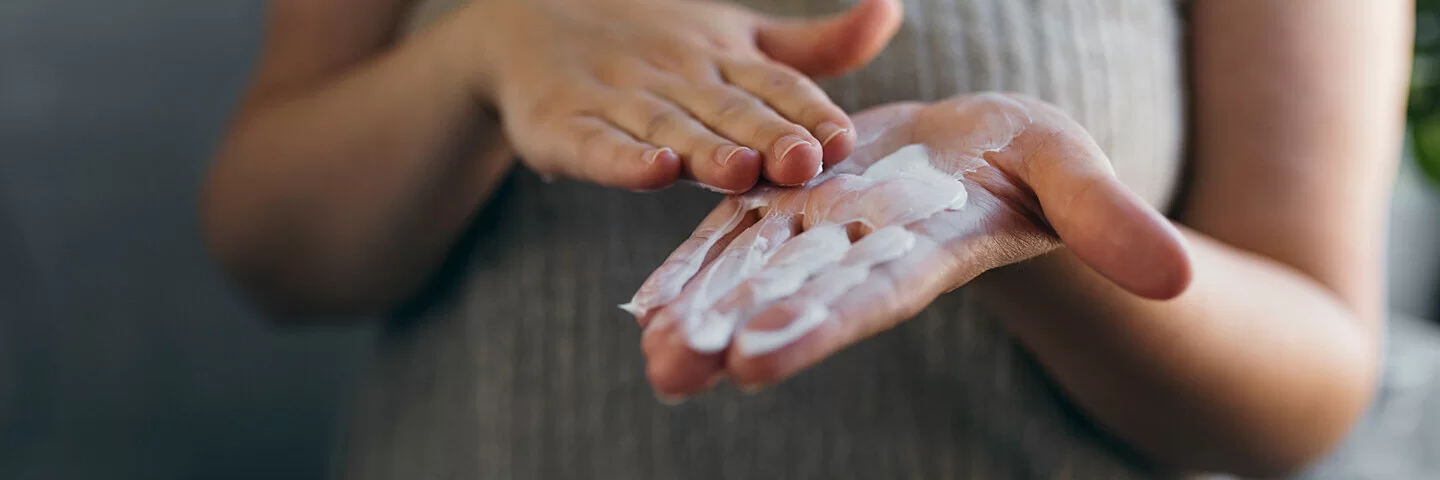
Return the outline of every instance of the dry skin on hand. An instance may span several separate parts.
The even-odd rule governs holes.
[[[743,355],[764,355],[789,345],[832,317],[829,305],[868,279],[873,268],[902,257],[916,245],[918,235],[905,227],[946,210],[959,210],[967,201],[963,175],[983,165],[982,155],[1005,148],[1030,122],[1013,114],[1018,104],[1006,98],[974,98],[953,106],[962,113],[980,109],[979,121],[966,137],[937,153],[922,143],[911,143],[866,166],[845,162],[799,188],[760,188],[743,195],[731,197],[706,219],[692,237],[681,245],[622,308],[643,320],[657,307],[668,307],[670,316],[679,320],[689,347],[699,353],[718,353],[733,343]],[[784,299],[803,296],[796,319],[778,330],[744,329],[749,320]],[[706,265],[705,261],[715,247],[757,213],[761,217],[737,235]]]

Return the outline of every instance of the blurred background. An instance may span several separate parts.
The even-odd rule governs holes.
[[[205,165],[255,56],[262,11],[260,1],[212,0],[0,0],[0,480],[194,479],[323,479],[347,391],[369,344],[365,330],[279,333],[267,326],[226,289],[204,252],[197,229],[196,193]]]
[[[0,0],[0,479],[323,479],[352,382],[364,366],[372,332],[366,327],[324,331],[278,331],[269,327],[226,289],[200,244],[195,203],[200,178],[256,52],[263,4],[256,0]],[[1440,182],[1425,179],[1425,158],[1440,166],[1440,117],[1429,96],[1412,110],[1421,158],[1407,158],[1395,194],[1390,256],[1390,301],[1395,312],[1423,324],[1440,316]],[[1440,36],[1434,16],[1421,22],[1422,50]],[[1424,67],[1418,86],[1439,85]],[[1440,413],[1440,391],[1432,402]]]

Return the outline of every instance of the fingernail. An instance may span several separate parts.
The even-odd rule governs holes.
[[[754,150],[745,147],[729,145],[723,146],[716,151],[715,160],[718,165],[723,167],[729,164],[732,159],[738,156],[759,156]]]
[[[822,146],[826,145],[835,138],[847,132],[849,130],[833,122],[826,122],[818,126],[816,130],[816,135],[820,138]]]
[[[645,164],[653,164],[658,160],[660,156],[664,155],[668,157],[674,157],[674,151],[667,147],[651,150],[648,154],[643,157]]]
[[[782,163],[788,161],[787,156],[794,150],[803,146],[810,146],[811,144],[804,139],[796,136],[787,136],[776,142],[776,150],[780,152],[775,158]]]

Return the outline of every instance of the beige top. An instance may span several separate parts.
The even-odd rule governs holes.
[[[713,194],[681,187],[643,195],[571,182],[546,184],[523,170],[512,176],[462,243],[434,290],[396,318],[384,339],[380,356],[360,392],[346,444],[341,476],[358,479],[503,478],[536,479],[645,479],[1144,478],[1143,472],[1066,404],[1031,358],[1014,344],[964,288],[945,296],[913,320],[849,349],[787,383],[752,398],[724,388],[677,407],[661,406],[646,385],[637,327],[615,304],[623,302],[719,199]],[[1004,90],[1032,94],[1061,106],[1088,128],[1111,158],[1121,179],[1157,206],[1169,201],[1178,174],[1182,133],[1181,20],[1176,4],[1157,0],[906,0],[906,24],[883,55],[863,71],[824,84],[833,97],[849,111],[892,101],[936,99],[967,91]],[[752,8],[777,14],[806,15],[839,12],[848,2],[838,0],[745,0]],[[440,0],[422,6],[415,25],[424,25],[461,0]]]

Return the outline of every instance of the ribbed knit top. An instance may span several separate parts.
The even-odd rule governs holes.
[[[433,291],[388,324],[377,359],[358,393],[343,450],[341,477],[355,479],[871,479],[1148,478],[1146,473],[1063,399],[1041,370],[964,288],[942,297],[916,318],[847,350],[786,383],[751,397],[725,387],[672,408],[657,403],[647,384],[635,321],[617,308],[717,202],[718,196],[683,186],[645,195],[572,182],[547,184],[522,169],[513,174],[467,234]],[[881,57],[858,73],[823,83],[834,99],[849,111],[893,101],[937,99],[968,91],[1001,90],[1033,94],[1066,109],[1096,137],[1124,181],[1157,206],[1169,201],[1179,170],[1183,120],[1181,20],[1176,3],[1162,0],[906,0],[905,25]],[[744,0],[753,9],[788,16],[841,12],[849,2],[841,0]],[[421,6],[415,24],[421,27],[462,0],[441,0]]]

